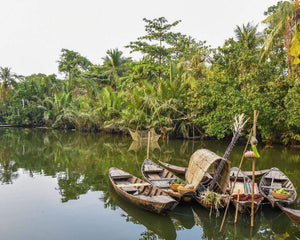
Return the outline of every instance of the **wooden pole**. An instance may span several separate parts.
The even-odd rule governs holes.
[[[233,185],[231,189],[234,189],[239,173],[243,162],[245,153],[247,150],[250,140],[250,139],[252,135],[253,128],[252,128],[248,138],[248,140],[243,153],[242,156],[239,166],[238,171],[235,178]],[[221,226],[219,230],[219,232],[221,232],[226,218],[229,206],[232,194],[232,191],[231,191],[227,204],[224,215],[222,221]]]
[[[147,151],[147,159],[149,159],[149,155],[150,145],[150,130],[148,133],[148,138]]]
[[[238,211],[239,203],[239,199],[240,189],[238,189],[237,203],[236,207],[235,218],[234,222],[236,225],[237,221]]]
[[[251,210],[251,227],[254,227],[254,192],[255,176],[255,158],[252,158],[252,193]],[[258,111],[254,110],[254,114],[253,129],[253,136],[256,137],[256,124],[257,116],[256,118],[257,112]]]

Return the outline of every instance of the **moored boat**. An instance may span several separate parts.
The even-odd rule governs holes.
[[[195,193],[194,191],[188,191],[184,193],[180,193],[172,190],[169,183],[170,181],[174,181],[178,180],[178,177],[166,169],[160,166],[149,159],[145,159],[141,167],[141,171],[143,176],[146,181],[152,184],[166,193],[178,200],[184,199],[182,200],[187,201],[191,200]]]
[[[175,208],[178,202],[167,194],[154,186],[136,177],[124,171],[114,167],[109,169],[109,177],[112,184],[114,188],[119,195],[125,199],[138,206],[142,208],[159,214],[165,213]]]
[[[277,203],[275,204],[292,220],[298,223],[299,225],[300,223],[300,210],[293,209],[284,207],[281,205]]]
[[[288,205],[292,203],[296,200],[297,194],[296,190],[293,184],[285,174],[277,168],[273,167],[275,168],[271,168],[268,172],[263,175],[259,185],[259,190],[262,195],[267,199],[268,199],[272,206],[273,207],[275,207],[275,203],[277,203],[284,206]],[[289,194],[286,199],[283,199],[279,196],[275,196],[275,198],[272,194],[275,189],[279,190],[284,188],[285,191],[289,193]]]
[[[238,172],[237,181],[233,189],[230,190],[232,191],[231,198],[232,196],[231,201],[236,208],[238,208],[239,213],[251,213],[252,197],[252,191],[254,191],[254,213],[258,210],[260,205],[264,198],[259,192],[259,191],[258,187],[256,183],[252,187],[252,180],[245,174],[240,169],[239,174],[238,171],[238,167],[235,167],[231,168],[231,188],[233,187],[233,183],[234,179]]]

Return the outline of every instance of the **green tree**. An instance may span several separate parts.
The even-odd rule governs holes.
[[[173,47],[172,45],[180,35],[179,33],[175,33],[170,30],[177,25],[182,21],[179,20],[169,24],[167,19],[163,17],[159,17],[152,20],[144,18],[146,35],[139,37],[137,41],[131,42],[128,46],[131,50],[131,52],[140,52],[146,60],[148,62],[154,65],[151,69],[159,79],[161,76],[163,71],[167,70],[169,62],[171,58]]]
[[[86,71],[89,69],[92,64],[88,59],[82,56],[77,52],[70,50],[66,49],[62,49],[61,52],[60,60],[57,62],[59,63],[58,68],[59,72],[64,73],[69,82],[69,89],[71,88],[73,79],[74,78],[79,76],[81,72]]]
[[[113,49],[107,50],[106,54],[108,54],[102,59],[104,60],[103,64],[104,74],[109,80],[111,84],[111,86],[115,89],[120,86],[120,77],[124,76],[129,62],[131,62],[131,60],[132,59],[123,57],[123,52],[119,50],[116,48],[117,49]]]
[[[8,95],[9,88],[16,84],[16,79],[17,81],[18,76],[15,75],[17,74],[12,73],[10,68],[6,67],[0,67],[0,71],[1,89],[1,98],[2,102],[6,103],[7,99],[7,95]]]
[[[279,42],[278,39],[282,40],[286,53],[286,60],[288,68],[288,75],[291,76],[291,57],[290,52],[291,42],[293,34],[293,27],[295,24],[295,19],[297,22],[299,9],[298,0],[294,0],[294,5],[293,2],[286,1],[282,2],[282,1],[278,2],[276,6],[271,6],[264,14],[269,16],[262,22],[268,24],[268,28],[266,30],[268,34],[263,45],[261,54],[261,58],[266,57],[272,48]]]

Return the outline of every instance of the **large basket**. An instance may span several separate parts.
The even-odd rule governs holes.
[[[272,191],[272,196],[277,199],[280,199],[285,200],[287,199],[292,195],[288,194],[279,193]]]
[[[178,190],[177,188],[180,186],[185,186],[185,184],[180,184],[174,183],[176,184],[169,184],[170,188],[175,192],[179,191]]]
[[[187,189],[183,187],[178,187],[177,190],[180,194],[184,194],[190,192],[190,193],[194,193],[196,189],[195,188],[193,189]]]

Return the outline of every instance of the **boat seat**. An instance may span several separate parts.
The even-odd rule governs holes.
[[[154,173],[158,173],[163,172],[163,169],[152,165],[144,165],[144,172],[150,173],[148,172]]]
[[[134,193],[139,190],[135,187],[121,187],[122,190],[127,192],[128,193]]]
[[[133,176],[128,173],[121,171],[123,172],[119,171],[121,172],[113,171],[115,172],[111,172],[110,175],[112,179],[127,179],[131,177]]]
[[[281,189],[282,187],[282,183],[277,182],[273,182],[271,185],[272,188],[277,189]]]

